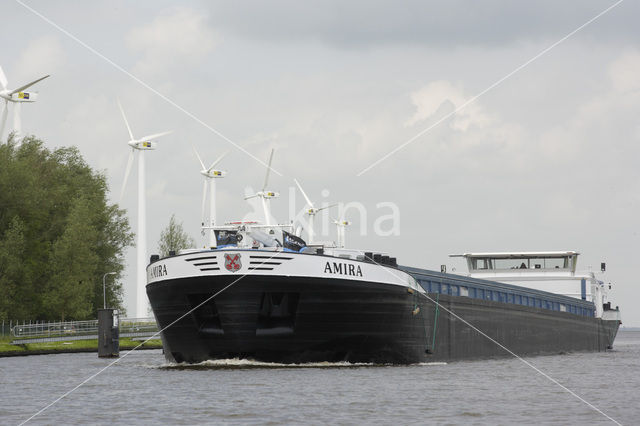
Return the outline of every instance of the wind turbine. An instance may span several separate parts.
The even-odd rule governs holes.
[[[15,103],[14,112],[14,131],[19,135],[21,131],[21,121],[20,117],[21,111],[21,104],[24,102],[35,102],[38,96],[38,92],[27,92],[24,90],[50,76],[49,74],[24,85],[16,89],[8,89],[8,81],[1,67],[0,68],[0,82],[1,88],[0,93],[0,97],[4,99],[5,103],[0,124],[0,139],[1,139],[7,119],[9,102]]]
[[[280,195],[278,192],[270,191],[266,190],[271,169],[272,160],[273,158],[274,150],[272,148],[268,164],[264,183],[261,191],[257,192],[257,193],[244,198],[246,200],[257,197],[261,198],[263,208],[265,217],[265,223],[267,226],[271,225],[270,220],[270,213],[268,201],[272,198],[276,198]]]
[[[144,152],[150,150],[154,150],[157,144],[153,140],[172,132],[169,131],[145,136],[139,139],[134,137],[122,106],[118,99],[118,104],[128,131],[130,138],[128,144],[131,148],[125,172],[125,175],[120,195],[120,203],[122,199],[135,154],[138,153],[138,219],[137,242],[137,269],[136,292],[136,317],[143,317],[147,315],[148,302],[145,290],[146,284],[146,267],[147,263],[146,240],[146,220],[145,169]]]
[[[208,168],[204,164],[194,146],[194,151],[202,167],[201,173],[205,178],[203,185],[201,218],[202,216],[202,223],[203,229],[205,223],[204,216],[206,199],[207,185],[209,185],[210,194],[209,195],[209,232],[209,248],[217,248],[217,243],[213,227],[216,222],[216,206],[215,202],[216,196],[216,179],[224,177],[227,173],[225,171],[214,169],[214,167],[227,155],[227,151],[221,156]]]
[[[345,235],[346,227],[352,224],[350,223],[352,222],[347,221],[341,216],[340,220],[333,219],[333,223],[337,226],[338,246],[340,248],[345,248]]]
[[[308,228],[309,238],[309,243],[313,243],[312,242],[314,235],[314,223],[315,215],[320,211],[336,206],[338,204],[331,204],[331,205],[319,208],[315,208],[314,204],[309,198],[298,181],[294,178],[296,184],[300,190],[306,201],[309,207],[306,212],[309,216],[309,224]]]

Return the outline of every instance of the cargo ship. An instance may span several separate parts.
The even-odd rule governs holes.
[[[467,261],[468,274],[462,275],[401,265],[389,254],[344,248],[344,237],[337,243],[306,243],[292,224],[272,225],[267,202],[278,194],[264,188],[255,197],[261,196],[265,214],[264,222],[229,222],[218,227],[213,223],[202,228],[210,233],[208,248],[186,250],[161,258],[154,254],[147,268],[146,291],[163,340],[164,352],[169,361],[193,363],[216,359],[238,358],[280,363],[337,362],[404,364],[477,359],[517,355],[525,356],[584,351],[605,351],[612,348],[621,319],[619,310],[607,301],[607,286],[592,272],[579,272],[576,266],[579,253],[572,251],[490,253],[467,253],[459,255]],[[308,203],[310,216],[318,211],[303,192]],[[204,176],[221,176],[203,167]]]
[[[189,250],[163,258],[153,256],[147,270],[147,293],[162,335],[166,357],[171,361],[194,363],[212,359],[243,358],[272,362],[293,363],[332,361],[400,364],[500,357],[512,353],[522,356],[581,351],[603,351],[612,348],[620,322],[620,311],[607,302],[607,287],[593,272],[577,273],[577,251],[461,254],[467,261],[470,273],[466,276],[398,265],[395,258],[382,254],[322,245],[306,246],[297,251],[280,245],[270,246],[256,240],[254,223],[236,223],[217,230],[229,244],[211,249]],[[283,240],[294,238],[283,229]]]

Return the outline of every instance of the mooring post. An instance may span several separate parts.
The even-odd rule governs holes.
[[[119,339],[118,316],[118,311],[114,309],[98,309],[98,356],[101,358],[112,358],[119,357]]]

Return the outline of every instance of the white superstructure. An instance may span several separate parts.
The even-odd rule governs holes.
[[[458,255],[450,255],[454,257],[462,257],[466,259],[470,277],[490,280],[549,292],[593,302],[596,310],[596,317],[603,317],[605,303],[607,298],[607,288],[603,281],[597,279],[596,275],[590,271],[582,272],[576,271],[578,252],[572,251],[543,251],[539,252],[503,252],[469,253]]]

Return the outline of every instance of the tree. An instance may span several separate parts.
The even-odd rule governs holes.
[[[18,145],[12,135],[6,144],[0,144],[0,300],[0,319],[30,319],[37,320],[94,318],[97,309],[102,306],[102,275],[107,272],[117,272],[116,278],[108,282],[108,305],[122,309],[122,287],[118,279],[124,268],[124,250],[132,244],[133,238],[124,210],[107,202],[108,188],[105,176],[91,169],[75,147],[48,150],[43,142],[33,137],[26,137]]]
[[[170,251],[178,252],[180,250],[188,248],[195,248],[195,241],[184,231],[182,224],[178,222],[174,214],[172,214],[168,225],[161,233],[158,247],[161,257],[165,257],[168,256]]]
[[[98,256],[92,248],[97,247],[99,232],[92,226],[89,202],[85,198],[81,197],[75,200],[67,217],[67,224],[61,237],[57,239],[52,248],[50,264],[52,274],[44,295],[45,305],[63,321],[66,317],[81,318],[88,317],[92,312],[92,290],[95,286],[94,280],[98,263]]]
[[[24,224],[18,217],[14,217],[2,240],[0,240],[0,319],[5,320],[9,319],[9,314],[15,304],[18,285],[22,282],[23,273],[22,262],[24,254],[25,245],[24,230]]]

